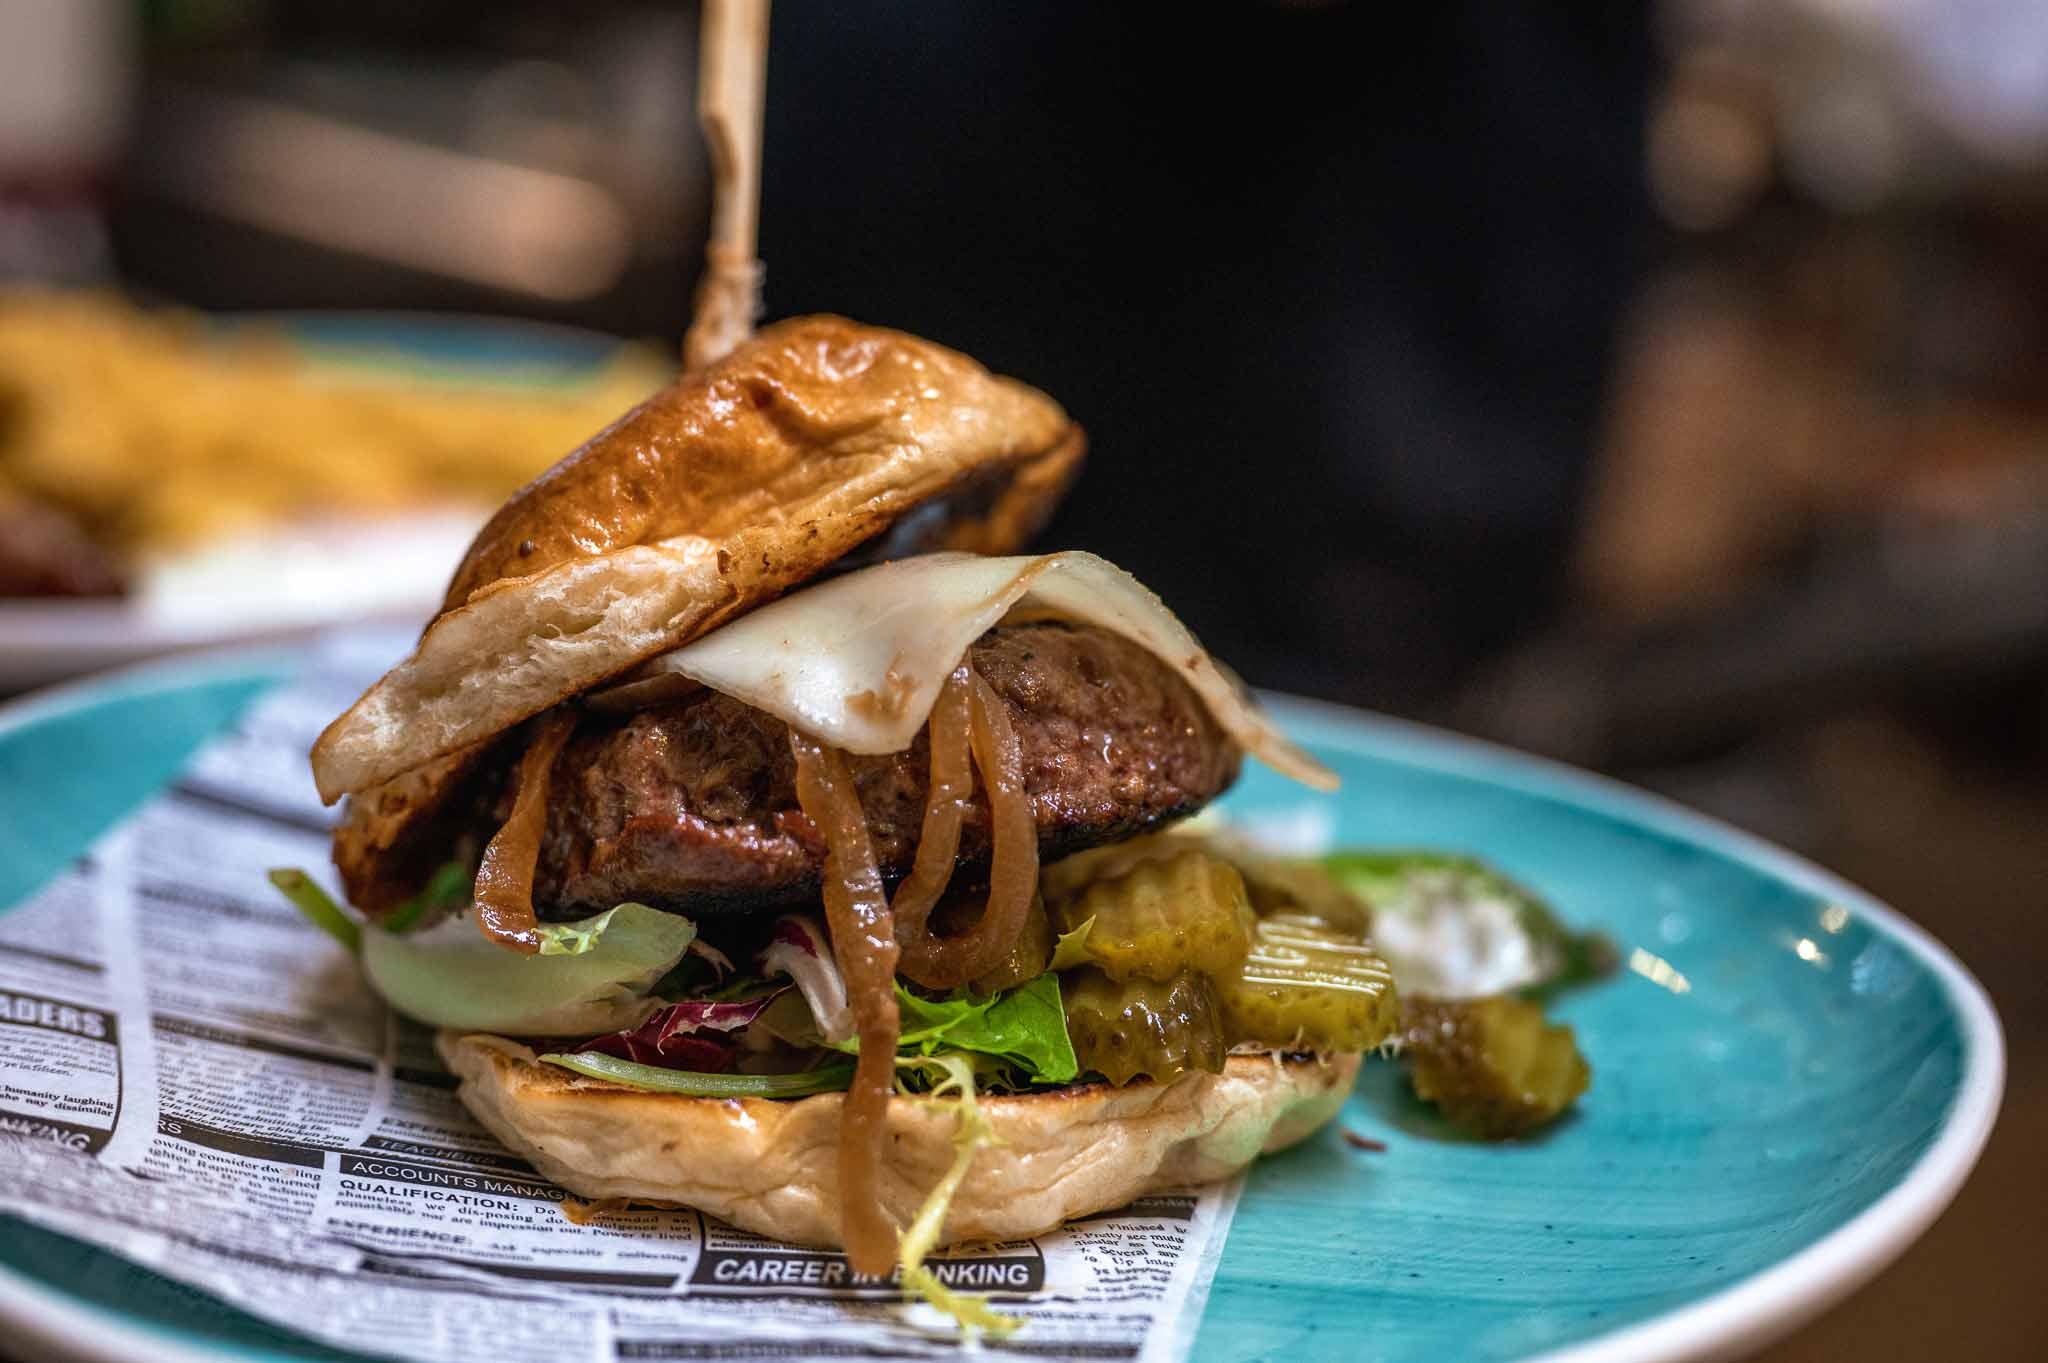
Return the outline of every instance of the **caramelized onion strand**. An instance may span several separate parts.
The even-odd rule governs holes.
[[[1002,700],[984,678],[963,667],[968,677],[970,748],[990,805],[992,851],[988,900],[978,920],[962,934],[944,937],[931,933],[920,919],[917,932],[904,934],[902,972],[916,982],[934,989],[955,989],[994,969],[1008,954],[1022,932],[1038,883],[1037,827],[1023,780],[1021,746]]]
[[[474,902],[478,924],[485,937],[503,947],[529,955],[539,952],[541,943],[532,892],[541,836],[544,832],[549,777],[556,758],[577,724],[575,712],[557,707],[540,720],[520,764],[517,790],[512,812],[485,849],[475,881]]]
[[[907,947],[926,938],[928,917],[949,884],[956,862],[962,820],[974,790],[971,742],[972,669],[964,662],[945,682],[929,720],[929,776],[925,814],[912,870],[898,887],[891,903],[898,943]]]
[[[857,1273],[886,1276],[895,1264],[898,1233],[881,1206],[878,1185],[900,1023],[894,988],[898,954],[893,922],[855,786],[841,753],[791,730],[799,805],[823,835],[827,851],[821,890],[834,951],[846,983],[860,1044],[856,1069],[842,1107],[839,1159],[840,1226],[850,1262]]]

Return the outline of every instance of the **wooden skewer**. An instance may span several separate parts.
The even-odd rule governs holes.
[[[709,149],[713,186],[713,210],[706,268],[695,294],[693,319],[684,341],[685,369],[698,369],[722,357],[750,334],[759,308],[761,268],[757,255],[763,112],[770,0],[704,0],[700,47],[699,115]]]

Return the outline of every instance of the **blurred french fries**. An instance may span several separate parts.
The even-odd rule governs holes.
[[[567,381],[554,372],[420,372],[404,354],[331,356],[308,351],[274,326],[214,323],[195,315],[143,311],[111,294],[0,293],[0,498],[26,497],[68,513],[100,546],[131,559],[180,550],[235,529],[311,516],[373,514],[453,503],[495,504],[670,378],[674,367],[650,348],[624,347],[603,366]]]

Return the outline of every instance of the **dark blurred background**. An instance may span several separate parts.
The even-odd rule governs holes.
[[[1096,550],[1134,570],[1253,681],[1420,717],[1622,774],[1811,854],[1897,903],[1954,946],[1997,996],[2013,1049],[2006,1117],[1960,1204],[1893,1272],[1769,1358],[2032,1358],[2047,1319],[2021,1239],[2048,1206],[2035,1148],[2048,1137],[2048,960],[2048,88],[2048,8],[2025,0],[1666,0],[1662,5],[1571,3],[1105,5],[875,2],[777,7],[770,64],[762,238],[769,315],[830,309],[934,337],[1053,392],[1091,432],[1091,466],[1047,540]],[[445,0],[0,0],[0,280],[118,285],[136,299],[213,309],[404,308],[535,317],[675,346],[685,325],[709,207],[694,113],[695,7],[614,0],[482,4]]]

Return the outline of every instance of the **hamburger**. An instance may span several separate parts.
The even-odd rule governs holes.
[[[296,876],[287,891],[357,939],[368,978],[399,1010],[433,1026],[464,1103],[496,1136],[578,1197],[687,1205],[772,1237],[844,1249],[857,1273],[918,1273],[935,1245],[1025,1237],[1156,1190],[1218,1179],[1315,1131],[1339,1110],[1362,1057],[1396,1025],[1390,972],[1368,944],[1359,903],[1304,869],[1262,862],[1188,822],[1231,785],[1247,757],[1318,789],[1336,779],[1283,735],[1156,597],[1112,564],[1081,552],[1018,556],[1075,476],[1086,439],[1053,399],[932,343],[835,317],[773,325],[634,409],[510,499],[477,536],[416,648],[325,730],[311,756],[322,799],[345,801],[333,858],[360,930]]]

